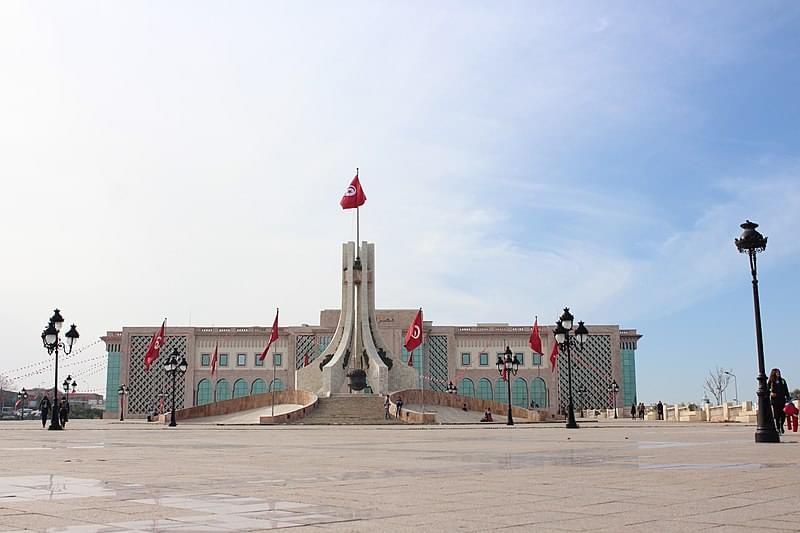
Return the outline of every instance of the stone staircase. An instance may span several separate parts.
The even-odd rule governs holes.
[[[318,407],[305,417],[297,420],[294,424],[313,425],[351,425],[366,424],[370,425],[389,424],[400,424],[404,423],[392,418],[385,420],[383,406],[384,398],[378,395],[348,394],[334,395],[328,398],[320,398]]]

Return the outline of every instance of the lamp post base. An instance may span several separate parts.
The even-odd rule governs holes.
[[[774,420],[766,386],[766,376],[760,375],[758,378],[759,383],[758,396],[757,421],[757,428],[755,434],[755,442],[760,443],[777,443],[781,441]]]
[[[579,426],[576,421],[572,404],[571,403],[568,407],[567,419],[566,428],[569,429],[579,429]]]

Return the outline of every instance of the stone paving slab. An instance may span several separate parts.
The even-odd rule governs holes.
[[[649,533],[692,531],[800,531],[795,515],[800,488],[800,437],[789,433],[781,444],[754,444],[752,426],[618,421],[588,424],[574,432],[560,424],[421,426],[217,426],[182,424],[175,428],[132,422],[74,420],[64,432],[45,432],[36,422],[0,421],[0,531],[82,532],[205,531],[210,532],[291,530],[316,532],[433,531],[645,531]]]

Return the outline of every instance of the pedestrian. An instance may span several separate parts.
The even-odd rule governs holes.
[[[396,407],[396,414],[398,419],[401,418],[403,403],[402,397],[398,397],[398,398],[395,403]]]
[[[46,427],[46,423],[48,419],[51,408],[51,403],[48,396],[46,394],[39,404],[39,408],[41,413],[41,417],[42,427],[44,428]]]
[[[637,417],[637,407],[635,403],[633,403],[631,407],[631,417],[634,421]]]
[[[785,416],[784,411],[784,407],[786,403],[791,401],[787,383],[781,376],[781,371],[777,368],[773,368],[770,373],[767,385],[770,392],[770,403],[772,407],[774,419],[777,431],[782,435],[784,432],[784,422]]]
[[[786,418],[788,428],[790,431],[797,432],[798,430],[798,409],[793,402],[789,401],[784,405],[784,414]]]
[[[385,419],[389,420],[389,414],[391,402],[390,401],[389,395],[386,395],[385,398],[384,403]]]
[[[664,408],[663,404],[660,400],[656,405],[657,411],[657,419],[660,420],[664,420]]]
[[[462,411],[468,411],[467,405],[466,402],[464,402],[462,407]]]
[[[490,408],[487,408],[484,413],[484,417],[479,421],[481,422],[492,422],[493,420],[491,410]]]
[[[69,405],[66,399],[62,399],[59,409],[59,414],[60,422],[63,429],[68,421],[69,409]]]
[[[640,402],[638,409],[639,413],[639,418],[640,420],[644,420],[645,416],[645,406],[643,402]]]

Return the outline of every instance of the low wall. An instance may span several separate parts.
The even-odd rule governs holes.
[[[468,411],[482,412],[490,408],[495,417],[507,413],[508,405],[504,403],[435,391],[425,390],[424,395],[424,402],[426,406],[438,405],[458,409],[462,409],[465,403]],[[421,389],[408,389],[390,394],[390,413],[396,416],[396,400],[402,397],[404,405],[415,404],[422,404],[423,395]],[[512,405],[512,416],[516,419],[533,422],[545,421],[551,418],[550,412],[543,410],[532,410]],[[404,407],[401,419],[407,423],[420,424],[429,424],[436,423],[436,413],[425,413],[423,419],[423,414],[415,411],[410,411]]]
[[[180,420],[225,415],[272,405],[273,393],[267,392],[259,394],[210,403],[202,405],[176,410],[176,420]],[[307,391],[294,389],[274,392],[275,405],[284,404],[298,404],[304,407],[281,415],[261,417],[261,424],[281,423],[290,419],[301,418],[316,407],[318,403],[318,399],[316,395]],[[159,416],[159,422],[168,422],[171,415],[169,411]]]
[[[753,402],[748,401],[741,404],[737,404],[727,403],[713,406],[709,404],[698,406],[696,410],[691,410],[686,406],[665,406],[665,420],[669,421],[688,422],[726,422],[755,423],[757,418],[757,410]],[[652,419],[656,418],[654,413]]]

